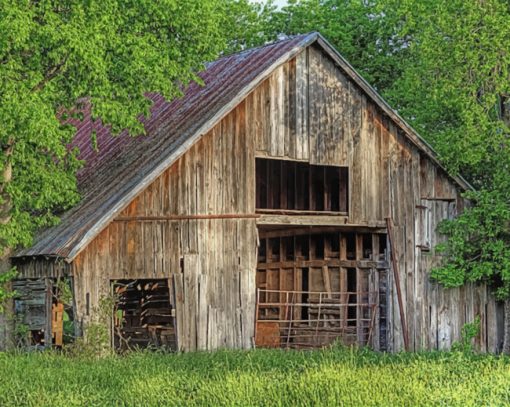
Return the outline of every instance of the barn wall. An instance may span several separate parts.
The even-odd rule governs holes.
[[[481,351],[497,351],[502,334],[496,327],[502,311],[486,287],[465,287],[447,291],[429,281],[430,269],[441,260],[433,251],[417,247],[424,240],[423,211],[427,214],[431,248],[441,239],[434,231],[438,222],[462,208],[462,200],[450,178],[417,149],[358,87],[319,50],[311,47],[279,68],[239,105],[131,203],[73,262],[78,318],[84,322],[90,320],[101,296],[108,294],[111,279],[168,278],[174,282],[176,294],[178,337],[181,348],[188,350],[227,347],[250,347],[254,329],[255,283],[257,232],[255,214],[255,156],[308,162],[315,164],[348,166],[350,176],[348,225],[379,225],[389,216],[393,219],[400,277],[411,350],[447,348],[458,339],[462,325],[480,315],[482,322],[477,344]],[[390,273],[391,300],[389,304],[388,335],[390,349],[396,351],[404,348],[395,287]],[[21,275],[32,276],[44,275],[47,259],[20,264]],[[204,215],[219,217],[203,219]]]
[[[254,213],[254,184],[246,181],[254,178],[253,142],[247,137],[245,103],[241,104],[198,142],[132,202],[73,262],[78,311],[85,321],[93,315],[92,309],[99,304],[101,296],[107,295],[111,279],[169,278],[173,281],[176,297],[178,339],[181,349],[189,350],[228,347],[246,348],[251,347],[254,326],[256,233],[255,218],[245,215]],[[217,219],[192,219],[196,215],[214,215]],[[87,316],[86,294],[89,294],[89,311]]]
[[[262,157],[307,161],[312,164],[348,166],[350,179],[349,224],[380,224],[389,216],[393,219],[396,251],[411,350],[449,348],[454,341],[459,339],[462,326],[479,315],[482,323],[477,345],[483,351],[497,351],[502,339],[502,332],[496,328],[502,312],[487,287],[468,287],[446,290],[429,281],[430,269],[440,263],[440,258],[430,249],[419,247],[423,241],[426,227],[431,231],[429,246],[433,248],[441,238],[434,230],[441,220],[454,215],[463,208],[463,200],[453,181],[427,157],[414,146],[388,117],[319,49],[311,47],[293,60],[279,68],[246,99],[248,116],[254,130],[257,156]],[[391,350],[397,351],[403,348],[403,338],[394,281],[390,272],[391,297],[393,301],[389,306],[389,345]],[[427,226],[423,225],[423,216],[427,217]]]
[[[71,275],[72,266],[61,259],[49,258],[39,258],[27,259],[15,259],[12,264],[16,266],[17,274],[16,278],[27,279],[25,278],[35,279],[43,277],[58,278]]]

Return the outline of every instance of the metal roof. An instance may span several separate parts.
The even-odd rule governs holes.
[[[431,147],[394,111],[386,103],[319,33],[310,33],[220,58],[209,64],[200,75],[204,82],[204,87],[192,82],[181,98],[168,102],[156,94],[149,95],[154,102],[151,111],[151,118],[143,121],[146,131],[146,136],[132,137],[125,133],[115,137],[111,136],[107,127],[98,120],[91,120],[90,106],[84,105],[82,121],[69,121],[78,129],[72,144],[80,148],[80,159],[86,160],[86,165],[78,172],[78,183],[82,198],[76,206],[64,214],[57,226],[42,231],[34,240],[34,245],[16,253],[14,257],[35,256],[56,256],[72,261],[126,206],[133,199],[182,155],[185,151],[235,107],[239,102],[277,67],[293,57],[312,43],[317,43],[369,96],[386,113],[403,129],[408,138],[435,162],[440,165]],[[96,130],[97,152],[93,147],[91,141],[91,131]],[[469,188],[468,184],[461,178],[454,178],[463,188]]]

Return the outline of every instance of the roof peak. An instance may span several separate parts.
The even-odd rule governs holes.
[[[306,33],[289,35],[283,34],[278,34],[282,37],[272,41],[267,42],[261,45],[240,50],[226,54],[221,55],[220,57],[215,60],[208,63],[211,64],[222,59],[237,56],[241,56],[244,54],[248,55],[255,51],[259,51],[265,48],[281,44],[287,42],[293,41],[299,38],[304,39],[314,36],[320,37],[320,33],[316,31]]]

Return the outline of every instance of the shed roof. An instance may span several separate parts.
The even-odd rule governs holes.
[[[85,107],[83,120],[71,123],[78,127],[73,143],[81,149],[80,158],[86,161],[85,167],[78,172],[78,180],[82,199],[76,206],[64,214],[57,226],[42,231],[35,239],[34,245],[16,253],[14,257],[35,256],[56,256],[71,261],[123,210],[125,206],[181,156],[185,151],[235,107],[246,95],[271,74],[276,67],[284,63],[313,43],[321,47],[352,80],[401,128],[408,139],[440,166],[433,150],[377,93],[327,41],[318,32],[297,36],[268,45],[223,57],[209,64],[200,75],[206,85],[202,86],[192,83],[181,98],[168,102],[156,94],[150,95],[154,102],[149,120],[143,120],[147,136],[134,138],[125,133],[113,138],[100,120],[92,121],[89,107]],[[97,151],[92,148],[90,137],[92,129],[97,133]],[[459,176],[453,179],[464,189],[470,188],[469,184]]]

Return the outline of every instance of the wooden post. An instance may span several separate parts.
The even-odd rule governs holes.
[[[404,347],[406,351],[409,351],[409,341],[406,321],[402,302],[402,298],[400,282],[397,259],[396,250],[394,244],[392,223],[392,219],[389,217],[386,218],[390,249],[392,265],[397,294],[398,303],[404,342]]]
[[[256,288],[256,297],[255,316],[254,333],[253,342],[254,348],[256,347],[257,333],[257,325],[259,317],[259,313],[260,295],[260,288]],[[267,253],[266,251],[266,255],[267,257]]]
[[[46,320],[45,318],[44,339],[44,344],[46,348],[52,348],[52,311],[53,289],[53,285],[51,279],[46,278],[44,279],[45,285],[45,314]]]
[[[293,318],[293,305],[295,301],[294,300],[294,292],[292,292],[291,307],[291,309],[289,319],[289,323],[287,335],[286,344],[286,348],[289,348],[290,338],[292,326]]]
[[[322,292],[319,293],[318,312],[317,320],[316,324],[315,337],[314,339],[318,342],[318,332],[320,321],[321,314],[322,298]]]
[[[323,265],[322,268],[322,275],[327,298],[331,299],[332,298],[331,291],[332,293],[331,284],[329,270],[327,265]]]

